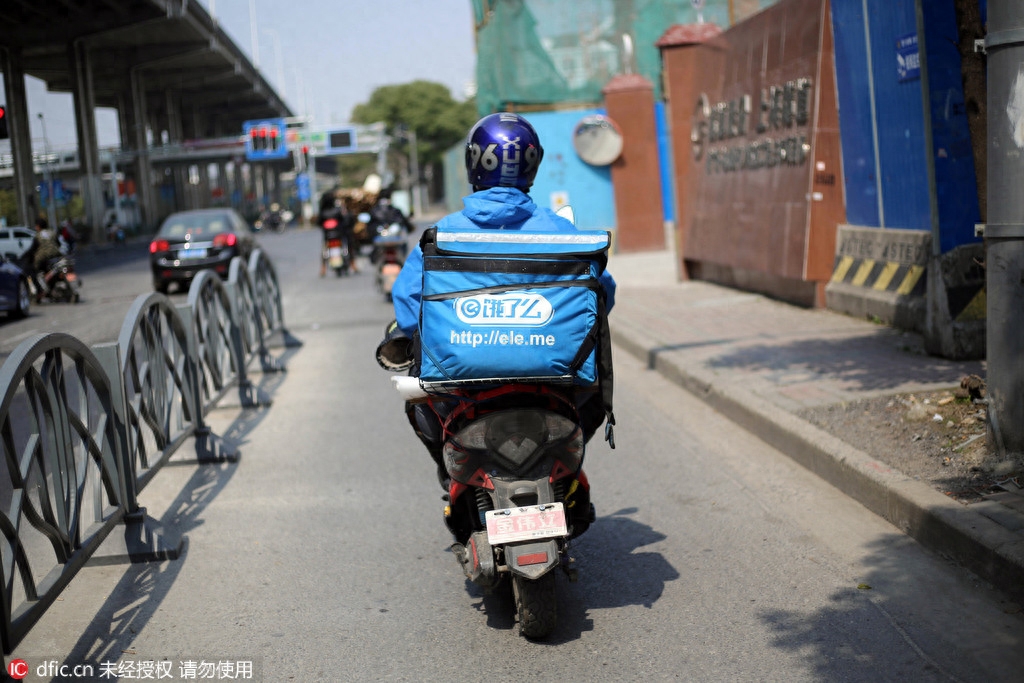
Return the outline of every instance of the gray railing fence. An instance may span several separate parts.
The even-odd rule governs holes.
[[[168,297],[158,293],[139,295],[129,310],[116,341],[88,347],[68,333],[39,334],[22,342],[0,367],[0,445],[4,466],[0,468],[0,632],[4,654],[9,655],[78,572],[120,525],[127,535],[145,512],[137,496],[181,445],[194,436],[199,460],[210,457],[210,432],[204,417],[228,391],[237,387],[243,405],[255,405],[247,368],[258,358],[264,371],[281,369],[270,357],[268,340],[277,334],[291,339],[284,327],[280,287],[271,261],[259,250],[246,263],[237,257],[232,263],[227,282],[206,271],[192,281],[186,304],[175,306]],[[174,551],[151,557],[174,557]]]

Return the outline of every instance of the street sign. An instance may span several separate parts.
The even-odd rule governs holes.
[[[289,152],[286,137],[287,124],[283,118],[247,121],[243,123],[243,132],[245,137],[246,159],[250,161],[285,159],[289,157]]]
[[[326,131],[326,137],[325,154],[329,155],[355,152],[357,147],[357,134],[355,128],[345,128],[341,129],[335,129]]]
[[[310,180],[308,174],[304,173],[301,173],[297,175],[295,180],[296,184],[298,199],[304,202],[309,201],[311,197]]]
[[[288,144],[294,149],[305,146],[318,157],[355,153],[377,153],[382,148],[387,146],[387,137],[382,124],[365,125],[353,125],[342,128],[322,129],[298,128],[288,128],[286,138]]]
[[[903,36],[897,39],[897,74],[899,82],[905,82],[915,80],[920,78],[920,57],[918,41],[918,37],[916,33]]]

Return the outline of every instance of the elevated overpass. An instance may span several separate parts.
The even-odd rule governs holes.
[[[159,159],[204,158],[194,143],[184,156],[175,154],[191,141],[237,137],[245,120],[294,116],[291,110],[228,35],[198,2],[183,0],[10,0],[0,4],[0,68],[3,72],[11,138],[11,165],[20,215],[35,216],[40,210],[35,198],[36,168],[29,130],[25,75],[43,80],[50,91],[72,94],[78,143],[75,162],[89,222],[99,226],[105,208],[101,182],[105,159],[117,158],[123,172],[133,178],[144,223],[152,225],[170,208],[184,208],[189,180],[183,164],[167,166],[177,206],[160,205],[157,186],[167,186],[165,179],[154,174],[153,165]],[[110,107],[118,112],[122,148],[117,155],[101,155],[97,143],[95,108]],[[262,169],[256,168],[257,180],[262,180]],[[288,168],[291,162],[276,162]]]

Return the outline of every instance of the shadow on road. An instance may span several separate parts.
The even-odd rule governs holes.
[[[598,518],[588,531],[572,544],[572,556],[576,558],[579,571],[579,581],[571,584],[560,569],[554,569],[558,574],[558,625],[551,637],[537,644],[556,645],[577,640],[583,632],[593,631],[593,620],[587,615],[590,609],[605,609],[637,605],[651,608],[664,592],[665,584],[679,578],[681,574],[658,552],[636,552],[642,547],[665,540],[666,536],[647,525],[629,518],[637,508],[626,508]],[[488,628],[507,630],[515,628],[516,610],[508,582],[486,596],[481,589],[467,580],[467,592],[478,600],[472,606],[486,615]]]
[[[159,523],[168,539],[182,538],[182,551],[177,560],[134,564],[129,566],[64,662],[70,666],[91,663],[99,675],[101,664],[132,660],[131,644],[164,602],[188,560],[188,532],[204,523],[203,512],[228,485],[239,467],[244,466],[244,459],[212,461],[190,458],[184,446],[181,450],[182,460],[177,454],[166,466],[195,466],[195,470],[180,492],[168,506]],[[240,448],[272,408],[268,403],[256,407],[243,409],[217,438],[222,443],[224,451],[241,455]],[[257,386],[262,395],[272,397],[287,377],[286,371],[263,374]],[[299,346],[285,350],[276,360],[278,365],[286,368],[286,360],[298,352]]]

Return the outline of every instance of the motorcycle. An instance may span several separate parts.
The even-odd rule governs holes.
[[[65,254],[48,261],[43,271],[37,274],[35,278],[29,278],[30,288],[35,290],[31,293],[39,300],[46,298],[54,302],[78,303],[80,299],[81,280],[76,274],[74,259],[69,255]]]
[[[386,238],[401,232],[412,233],[414,227],[402,211],[396,206],[392,204],[388,196],[381,196],[369,210],[358,214],[357,221],[365,226],[362,235],[361,246],[370,246],[371,256],[375,253],[375,249],[378,238]]]
[[[549,386],[512,384],[488,391],[462,394],[461,400],[445,421],[443,459],[450,481],[443,520],[456,541],[450,546],[466,577],[487,593],[510,587],[523,637],[536,640],[550,635],[557,625],[556,567],[574,582],[579,577],[570,552],[570,541],[585,532],[596,517],[589,499],[589,484],[583,471],[584,433],[571,398]],[[415,377],[393,376],[394,386],[410,400],[432,400],[416,391],[420,387]]]
[[[557,625],[556,577],[560,568],[572,582],[578,578],[569,543],[586,531],[595,519],[588,480],[582,469],[586,442],[604,421],[605,437],[613,449],[611,338],[606,322],[604,289],[600,283],[611,237],[607,231],[578,231],[565,240],[565,234],[539,231],[489,231],[430,228],[420,241],[424,262],[417,340],[411,339],[393,322],[377,350],[377,362],[388,371],[413,369],[414,375],[392,375],[393,386],[405,397],[417,425],[436,418],[439,443],[421,435],[438,464],[445,495],[444,520],[454,539],[451,549],[467,578],[487,592],[505,586],[511,589],[522,636],[532,639],[548,637]],[[542,352],[530,347],[528,339],[546,344]]]
[[[321,271],[321,277],[324,273],[325,268],[329,266],[335,273],[339,277],[348,273],[351,263],[351,256],[348,243],[344,238],[342,221],[346,218],[341,214],[323,214],[320,223],[323,230],[323,247]]]
[[[378,228],[373,239],[370,260],[377,267],[376,274],[376,284],[378,289],[385,297],[387,301],[391,301],[391,295],[394,282],[400,272],[406,256],[408,248],[405,237],[405,231],[404,226],[396,222]],[[371,220],[369,214],[363,213],[359,217],[360,222],[367,222]]]
[[[255,222],[254,227],[255,231],[259,231],[266,229],[276,233],[283,233],[287,224],[294,217],[290,211],[282,211],[275,205],[269,210],[262,212]]]

